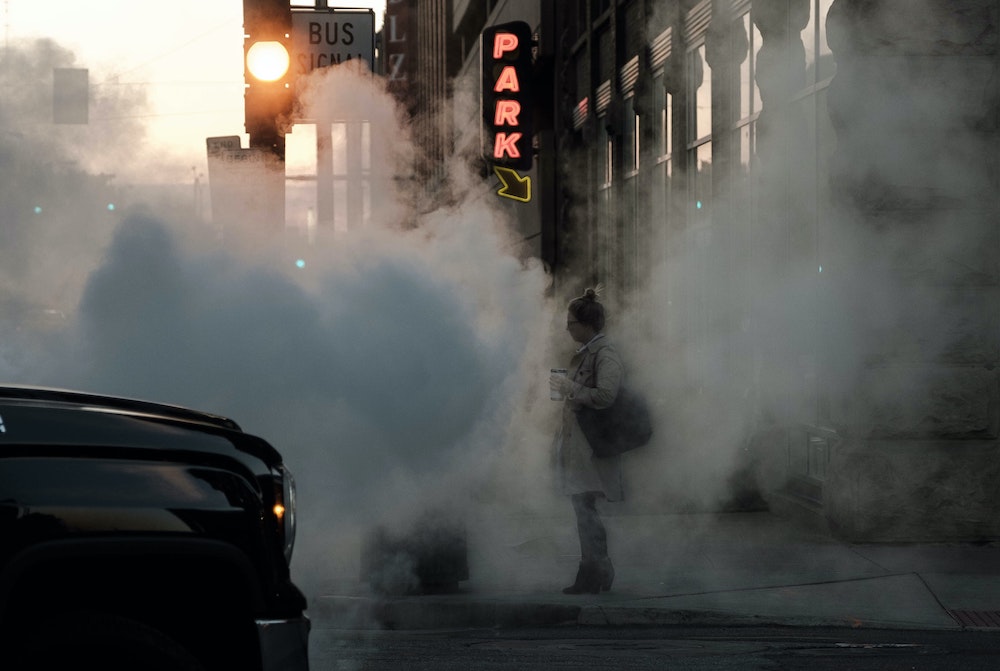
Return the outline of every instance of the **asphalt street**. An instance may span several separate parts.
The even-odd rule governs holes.
[[[588,669],[639,671],[668,668],[672,671],[773,671],[777,669],[792,671],[912,671],[994,671],[1000,667],[1000,632],[871,630],[843,628],[731,627],[582,627],[498,630],[460,630],[425,632],[368,631],[364,632],[330,629],[321,621],[313,633],[311,668],[315,671],[386,671],[396,669],[419,671],[515,670]]]

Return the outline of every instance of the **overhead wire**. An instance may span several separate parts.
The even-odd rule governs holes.
[[[110,75],[102,82],[93,85],[95,86],[108,85],[116,85],[118,84],[110,79],[116,79],[124,75],[141,69],[179,51],[193,43],[198,41],[222,28],[233,25],[234,21],[241,21],[241,15],[236,15],[217,25],[145,61],[125,70]]]
[[[231,16],[224,22],[215,25],[199,34],[125,70],[108,75],[103,81],[93,84],[92,87],[129,86],[200,86],[207,85],[216,86],[223,85],[242,86],[242,82],[235,79],[231,81],[190,81],[158,82],[154,81],[138,82],[124,82],[119,79],[124,75],[138,71],[171,55],[176,53],[225,27],[234,25],[234,22],[242,21],[242,14]],[[228,110],[207,110],[178,113],[156,113],[97,118],[91,121],[109,121],[126,119],[155,118],[202,115],[224,113],[232,111]]]

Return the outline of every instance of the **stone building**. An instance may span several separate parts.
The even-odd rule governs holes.
[[[534,179],[539,197],[513,212],[527,240],[523,252],[544,258],[558,286],[601,281],[632,335],[655,333],[657,355],[675,362],[676,384],[689,397],[712,398],[721,413],[745,416],[741,440],[772,466],[764,486],[771,505],[808,512],[846,538],[891,540],[995,538],[1000,534],[1000,420],[998,302],[998,12],[996,0],[452,0],[447,39],[455,43],[455,91],[478,76],[478,34],[484,26],[522,19],[536,30],[540,86]],[[451,151],[468,154],[476,139],[456,130]],[[452,113],[457,129],[472,112],[455,102]]]

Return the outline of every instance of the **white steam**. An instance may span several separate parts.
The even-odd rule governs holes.
[[[321,236],[307,271],[287,270],[268,254],[268,245],[239,256],[193,225],[176,222],[175,212],[131,211],[107,236],[93,216],[81,215],[72,225],[91,234],[91,244],[64,249],[29,227],[28,206],[14,210],[6,200],[3,232],[24,232],[10,247],[12,258],[41,254],[63,273],[81,280],[78,297],[63,308],[67,320],[56,328],[5,342],[0,374],[7,381],[76,388],[181,404],[228,415],[281,450],[299,483],[302,526],[294,565],[307,590],[332,574],[356,568],[359,536],[373,524],[421,513],[432,505],[462,511],[471,499],[506,498],[505,476],[516,482],[515,495],[542,491],[530,483],[541,476],[551,425],[531,429],[526,407],[546,382],[533,353],[544,353],[552,317],[543,297],[547,281],[539,265],[510,257],[508,226],[485,193],[470,192],[464,204],[422,216],[408,200],[421,185],[411,180],[402,191],[392,189],[395,168],[408,162],[412,148],[391,101],[374,77],[337,67],[306,96],[313,106],[349,99],[352,110],[364,109],[381,141],[373,149],[373,178],[378,189],[370,226],[347,235]],[[4,292],[23,295],[34,280],[26,268],[4,275]],[[11,143],[19,161],[31,155],[31,143]],[[46,304],[52,293],[31,291],[31,304]],[[59,175],[49,170],[48,191],[59,189]],[[511,473],[495,466],[520,459]],[[17,174],[7,163],[6,176],[16,182]],[[280,252],[283,241],[278,237],[269,248]]]
[[[0,351],[0,377],[15,382],[49,384],[172,402],[228,415],[279,448],[299,482],[302,523],[293,569],[308,591],[335,575],[357,575],[361,536],[375,524],[405,520],[434,507],[467,514],[477,505],[568,514],[568,503],[553,498],[549,450],[559,407],[548,401],[547,370],[567,363],[575,346],[563,330],[564,308],[581,284],[549,300],[542,264],[512,257],[518,241],[494,194],[456,160],[446,189],[424,183],[420,172],[399,174],[419,152],[380,80],[350,67],[336,67],[302,88],[310,117],[362,117],[371,124],[371,223],[339,234],[320,231],[305,272],[281,262],[287,238],[277,237],[246,250],[238,243],[239,231],[226,231],[226,245],[171,211],[132,211],[114,228],[92,213],[57,224],[69,238],[39,229],[30,219],[30,183],[16,167],[26,165],[49,181],[37,191],[53,194],[70,179],[53,166],[64,160],[79,161],[73,179],[104,160],[98,137],[81,144],[59,137],[38,160],[35,139],[15,135],[29,112],[0,118],[0,170],[4,171],[0,295],[43,305],[57,300],[67,323],[41,334],[12,328]],[[657,413],[657,434],[650,448],[629,456],[627,491],[637,506],[693,502],[704,508],[730,495],[728,477],[746,454],[747,438],[763,424],[754,411],[767,406],[782,423],[795,414],[796,387],[774,360],[810,334],[789,321],[763,363],[733,345],[746,337],[725,299],[705,307],[706,332],[700,340],[671,337],[670,329],[696,312],[664,304],[671,297],[658,290],[632,301],[639,316],[624,314],[611,304],[609,328],[631,366],[631,381],[650,395]],[[787,276],[773,277],[754,305],[757,323],[779,322],[799,308],[814,309]],[[683,286],[678,278],[706,270],[683,252],[653,271],[652,287]],[[448,207],[431,208],[426,193],[449,193]],[[726,296],[727,284],[705,286],[705,295]],[[118,183],[130,181],[129,166],[115,167]],[[261,224],[249,210],[242,219],[251,230]],[[24,261],[45,258],[44,272]],[[731,376],[733,362],[752,368]],[[708,385],[692,385],[707,370]],[[64,54],[53,64],[70,65]]]

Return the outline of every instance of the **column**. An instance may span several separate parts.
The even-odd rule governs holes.
[[[837,149],[831,169],[837,232],[831,243],[837,328],[827,341],[831,364],[826,378],[835,392],[832,413],[849,438],[833,455],[823,504],[835,532],[852,539],[890,541],[972,539],[1000,536],[1000,463],[997,438],[1000,419],[997,366],[1000,355],[997,322],[1000,280],[997,220],[997,4],[989,0],[914,4],[906,0],[837,0],[828,16],[828,38],[837,60],[837,74],[829,91],[829,112],[837,134]]]

